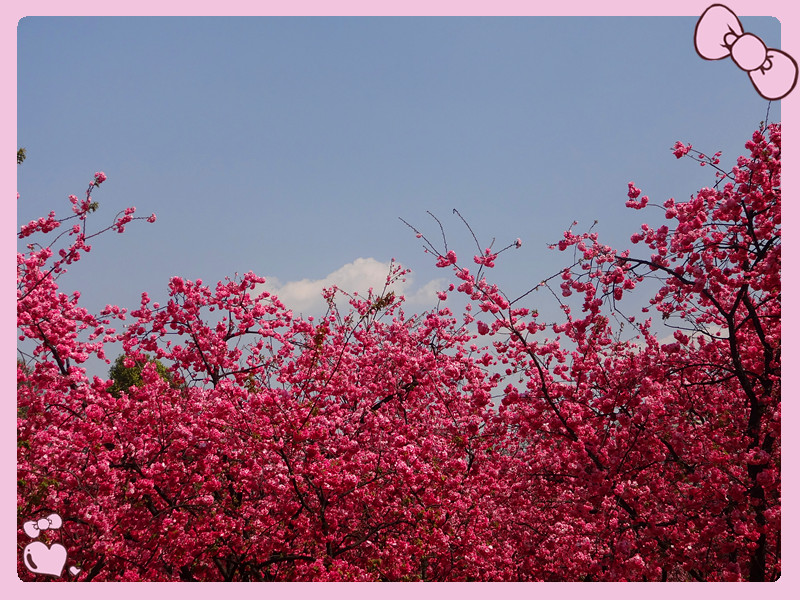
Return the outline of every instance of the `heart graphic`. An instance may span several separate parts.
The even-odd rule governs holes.
[[[63,545],[56,543],[49,547],[39,541],[28,544],[24,549],[24,564],[31,572],[41,574],[56,576],[60,576],[65,564],[67,557],[67,553],[66,549]]]

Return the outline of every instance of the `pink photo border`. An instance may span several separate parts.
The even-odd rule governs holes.
[[[136,2],[29,0],[22,2],[5,2],[0,9],[0,51],[3,79],[10,85],[3,101],[2,138],[9,141],[8,161],[0,162],[0,172],[7,199],[16,193],[16,169],[10,159],[11,145],[16,145],[16,94],[17,24],[24,16],[99,16],[256,15],[449,16],[698,16],[716,0],[643,1],[639,0],[563,0],[559,2],[535,0],[287,0],[281,1],[231,0],[223,3],[204,0],[140,0]],[[201,584],[186,591],[194,596],[213,598],[228,595],[274,598],[369,597],[406,598],[409,594],[431,597],[483,598],[490,594],[528,598],[604,596],[624,597],[667,596],[750,598],[754,595],[773,597],[798,597],[800,578],[798,574],[798,440],[790,434],[783,439],[784,462],[783,467],[783,575],[776,584],[654,584],[624,583],[584,585],[578,584],[420,584],[383,584],[380,588],[367,584],[267,584],[263,586],[243,584]],[[59,583],[47,587],[19,582],[17,575],[15,458],[16,434],[12,406],[14,402],[12,328],[12,254],[10,246],[0,262],[0,322],[3,342],[0,346],[0,379],[8,417],[0,421],[0,491],[0,579],[9,598],[89,598],[163,596],[176,593],[164,584],[102,584],[98,585]],[[797,165],[800,161],[797,139],[800,91],[782,99],[781,110],[785,157],[790,167],[784,174],[783,187],[790,201],[781,218],[790,233],[800,222],[800,207],[790,200],[798,197]],[[800,58],[800,4],[793,0],[733,0],[723,3],[740,16],[773,16],[781,22],[781,51]],[[797,305],[798,266],[792,259],[800,257],[800,237],[788,236],[784,239],[787,274],[783,288],[791,306]],[[783,316],[787,343],[784,363],[791,367],[800,357],[798,346],[800,314],[789,311]],[[792,401],[782,406],[785,431],[800,421],[800,407]],[[2,223],[1,244],[11,246],[18,223]],[[789,368],[786,390],[800,389],[800,370]]]

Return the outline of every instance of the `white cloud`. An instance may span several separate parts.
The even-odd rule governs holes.
[[[447,280],[442,278],[438,278],[428,282],[422,286],[406,294],[406,305],[415,309],[421,308],[423,310],[431,308],[435,306],[439,300],[436,293],[441,291],[446,290],[449,284]]]
[[[370,288],[377,294],[383,291],[391,265],[372,258],[358,258],[322,278],[314,280],[306,278],[295,281],[283,282],[273,277],[266,277],[266,282],[255,289],[256,293],[266,291],[277,296],[281,302],[293,311],[307,315],[322,315],[328,307],[322,297],[323,289],[335,286],[345,292],[352,294],[357,292],[361,296],[366,296]],[[396,295],[406,295],[406,310],[425,310],[435,305],[437,300],[436,292],[446,288],[447,284],[443,279],[433,280],[414,290],[411,274],[405,276],[405,281],[398,280],[389,287]],[[341,310],[346,310],[346,296],[340,295],[338,304]]]

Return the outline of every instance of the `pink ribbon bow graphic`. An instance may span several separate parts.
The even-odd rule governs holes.
[[[745,33],[737,16],[725,5],[715,4],[707,8],[696,24],[694,41],[696,50],[701,57],[708,60],[718,60],[729,56],[739,68],[747,72],[757,92],[767,100],[778,100],[789,94],[796,85],[798,74],[798,65],[792,57],[779,50],[767,48],[761,39],[751,33]]]

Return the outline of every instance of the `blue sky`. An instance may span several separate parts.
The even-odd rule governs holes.
[[[428,308],[444,271],[436,270],[413,233],[397,219],[403,216],[435,239],[439,228],[425,213],[428,209],[442,218],[451,246],[467,264],[475,249],[469,234],[450,211],[457,207],[484,243],[495,237],[499,248],[521,237],[523,248],[503,255],[493,276],[512,297],[566,265],[567,257],[546,249],[574,219],[581,231],[598,219],[596,229],[607,243],[625,248],[640,223],[660,220],[659,210],[634,211],[625,207],[627,183],[633,180],[653,202],[683,198],[714,181],[712,170],[672,156],[669,148],[679,139],[707,152],[723,151],[723,164],[732,164],[768,107],[733,61],[705,61],[696,54],[692,38],[697,17],[599,18],[32,18],[24,18],[18,25],[18,144],[27,148],[28,158],[18,170],[18,225],[52,211],[68,213],[67,194],[81,195],[94,171],[103,170],[109,178],[94,195],[101,204],[94,225],[108,225],[117,212],[133,204],[141,216],[157,213],[156,224],[133,223],[123,235],[107,234],[93,242],[93,250],[61,280],[64,291],[81,290],[84,304],[94,311],[109,303],[134,308],[142,291],[163,302],[171,275],[210,282],[251,270],[264,277],[289,305],[307,314],[320,311],[319,292],[335,272],[344,287],[364,290],[380,285],[392,256],[414,271],[405,291],[417,312]],[[775,18],[741,18],[742,24],[771,47],[780,47],[780,24]],[[772,103],[770,120],[780,121],[780,103]]]

